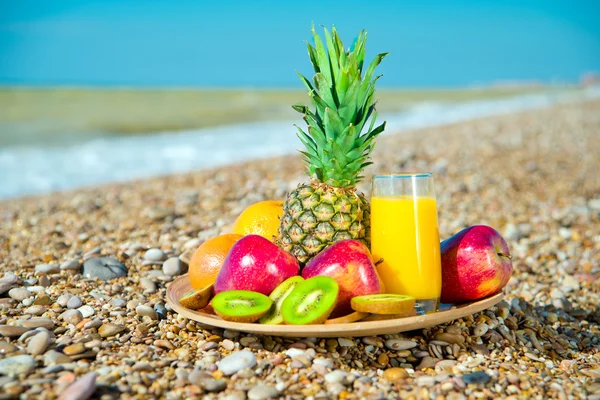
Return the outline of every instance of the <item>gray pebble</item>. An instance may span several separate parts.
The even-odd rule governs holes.
[[[488,375],[483,371],[477,371],[472,373],[468,374],[462,376],[463,381],[467,384],[471,384],[486,383],[491,379],[489,375]]]
[[[21,374],[27,373],[33,370],[36,364],[34,358],[28,355],[19,355],[11,357],[0,360],[0,374],[4,375],[13,376],[17,376]]]
[[[184,270],[184,266],[182,261],[177,257],[171,257],[164,262],[162,266],[162,270],[165,275],[172,276],[181,275]]]
[[[102,257],[98,258],[91,258],[86,261],[83,266],[83,276],[88,279],[97,278],[101,280],[110,280],[126,276],[127,274],[127,268],[117,259],[113,257]]]
[[[165,303],[160,302],[156,304],[154,308],[156,312],[159,317],[159,319],[166,319],[167,317],[167,310],[164,304]]]
[[[3,274],[5,275],[0,279],[0,294],[2,294],[8,291],[19,283],[19,278],[13,273],[8,272],[8,273]]]
[[[60,265],[60,269],[63,270],[68,270],[79,271],[81,268],[81,264],[79,261],[75,260],[69,260],[64,262]]]
[[[218,364],[219,369],[227,376],[232,375],[237,372],[245,368],[250,368],[256,365],[256,357],[254,353],[248,350],[243,350],[234,353],[222,359]]]
[[[27,352],[33,356],[39,355],[44,353],[48,346],[51,342],[51,337],[49,331],[41,331],[30,339],[27,345]]]
[[[59,265],[55,264],[39,264],[35,266],[35,270],[36,274],[40,275],[43,274],[54,274],[60,272],[60,270]]]
[[[138,315],[144,317],[148,317],[152,319],[152,320],[156,320],[158,319],[158,315],[155,310],[151,307],[144,305],[138,305],[135,310]]]
[[[141,278],[140,281],[140,285],[143,289],[144,294],[145,293],[151,294],[157,291],[157,287],[156,283],[148,278]]]
[[[87,400],[92,396],[96,389],[96,380],[97,376],[96,372],[91,371],[93,372],[89,372],[74,382],[64,391],[59,396],[58,400]]]
[[[416,379],[416,382],[418,386],[427,387],[432,387],[435,385],[436,381],[434,377],[432,376],[421,376]]]
[[[41,305],[32,305],[24,310],[23,312],[26,314],[33,315],[40,315],[44,313],[46,309],[46,307]]]
[[[80,298],[77,296],[72,296],[67,302],[66,306],[70,309],[76,309],[82,306],[82,302]]]
[[[64,312],[60,315],[60,318],[68,324],[71,324],[75,325],[80,322],[83,318],[82,314],[79,310],[75,310],[71,309]]]
[[[260,400],[274,398],[279,397],[279,393],[274,387],[261,383],[260,383],[253,387],[249,390],[247,395],[249,400]]]
[[[341,370],[335,370],[325,375],[325,381],[328,383],[343,383],[347,381],[347,374],[345,371]]]
[[[20,302],[33,295],[32,294],[29,290],[28,290],[24,288],[13,288],[8,291],[8,295],[13,299]]]
[[[90,306],[88,305],[84,305],[80,307],[77,310],[82,314],[83,318],[87,318],[95,314],[95,310]]]
[[[390,339],[385,341],[385,347],[389,349],[390,350],[394,350],[398,351],[411,349],[417,347],[417,342],[410,340],[394,339]]]
[[[70,298],[74,296],[68,293],[67,293],[59,296],[57,300],[57,304],[58,304],[62,307],[66,307]]]
[[[69,363],[72,361],[71,358],[64,354],[55,350],[48,350],[44,355],[44,365],[47,366],[61,364]]]
[[[167,257],[165,253],[161,250],[157,248],[152,248],[148,250],[147,250],[144,255],[144,260],[149,261],[163,261],[167,259]]]

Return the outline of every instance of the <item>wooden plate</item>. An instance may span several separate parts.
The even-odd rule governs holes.
[[[390,334],[424,328],[451,321],[491,307],[502,300],[503,294],[499,293],[477,301],[456,305],[442,305],[441,311],[430,314],[388,320],[326,325],[266,325],[255,323],[239,323],[226,321],[215,315],[208,314],[204,312],[187,309],[179,304],[178,299],[193,288],[186,274],[178,278],[167,287],[167,302],[171,308],[183,316],[208,327],[217,327],[250,333],[289,337],[353,337]]]

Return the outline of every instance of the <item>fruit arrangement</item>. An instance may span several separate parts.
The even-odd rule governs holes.
[[[387,293],[370,251],[370,206],[365,196],[356,189],[378,136],[385,129],[385,122],[377,126],[374,95],[376,81],[375,70],[387,53],[378,54],[363,72],[367,32],[361,32],[350,49],[345,49],[335,29],[325,31],[325,45],[313,28],[314,47],[308,43],[308,52],[315,74],[312,82],[300,74],[315,111],[304,105],[293,106],[303,117],[308,126],[307,132],[298,127],[298,137],[305,146],[304,155],[311,182],[300,185],[288,195],[285,201],[273,200],[259,202],[248,207],[235,221],[232,232],[207,240],[194,253],[189,264],[189,277],[193,290],[178,300],[183,307],[215,315],[227,321],[248,323],[304,325],[313,324],[337,324],[405,317],[416,314],[414,297]],[[442,275],[442,302],[454,303],[475,300],[497,292],[506,284],[513,269],[507,244],[494,229],[481,225],[468,228],[441,243]]]

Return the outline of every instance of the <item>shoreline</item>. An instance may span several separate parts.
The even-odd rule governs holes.
[[[514,272],[499,306],[455,321],[400,335],[329,339],[289,339],[204,328],[164,307],[166,287],[173,280],[160,263],[150,261],[145,250],[159,247],[166,257],[176,258],[213,236],[226,232],[244,207],[259,200],[280,198],[305,177],[300,156],[282,156],[200,171],[0,202],[0,268],[5,278],[14,271],[19,288],[36,288],[32,297],[40,306],[1,296],[0,301],[0,324],[19,325],[42,318],[51,333],[44,350],[32,355],[29,345],[39,333],[0,339],[7,352],[0,354],[0,363],[19,354],[33,359],[18,377],[0,376],[0,385],[9,396],[31,398],[61,394],[73,381],[102,398],[152,398],[181,399],[195,397],[238,399],[286,396],[290,399],[343,397],[347,399],[371,398],[444,397],[453,399],[509,397],[546,398],[600,398],[600,338],[600,265],[600,177],[597,172],[600,155],[600,99],[420,129],[379,138],[373,157],[376,162],[363,175],[396,170],[434,171],[441,238],[445,238],[467,226],[484,223],[495,228],[506,238],[513,256]],[[81,261],[101,256],[117,257],[128,269],[127,276],[104,282],[82,278]],[[87,316],[74,323],[61,295],[77,296]],[[233,363],[242,352],[254,361],[249,365]],[[223,374],[223,362],[234,364],[234,375]],[[367,191],[368,181],[358,187]]]

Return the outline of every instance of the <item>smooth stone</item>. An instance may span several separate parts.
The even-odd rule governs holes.
[[[81,269],[81,264],[79,261],[75,260],[69,260],[62,263],[59,268],[62,270],[77,270],[77,271]]]
[[[143,289],[143,292],[146,293],[150,294],[156,292],[157,288],[157,284],[148,278],[141,278],[140,281],[140,285]]]
[[[98,258],[91,258],[86,261],[83,266],[83,277],[90,279],[97,278],[101,280],[110,280],[126,276],[127,274],[127,267],[114,257],[100,257]]]
[[[98,329],[98,333],[104,338],[113,336],[125,330],[125,326],[119,324],[105,323]]]
[[[343,383],[348,380],[347,379],[347,372],[346,372],[342,370],[335,370],[325,375],[325,381],[328,383]]]
[[[71,345],[67,346],[63,349],[63,353],[69,356],[76,355],[84,352],[86,349],[83,343],[76,343]]]
[[[157,248],[152,248],[148,250],[147,250],[144,255],[144,260],[151,261],[163,261],[167,259],[167,257],[165,253],[161,250]]]
[[[158,319],[158,315],[155,310],[151,307],[144,305],[138,305],[135,310],[138,315],[144,317],[148,317],[152,319],[152,320],[156,320]]]
[[[52,303],[52,301],[49,296],[45,294],[41,294],[34,300],[33,304],[36,305],[45,305],[43,306],[51,305]]]
[[[402,350],[408,350],[416,347],[417,345],[416,341],[408,340],[394,339],[390,339],[385,341],[385,347],[391,350],[401,351]]]
[[[84,324],[84,329],[99,328],[103,323],[102,319],[98,318],[96,318],[91,321],[88,321],[88,322]]]
[[[247,395],[249,400],[261,400],[279,397],[279,393],[275,387],[271,386],[261,383],[259,383],[248,391]]]
[[[394,367],[393,368],[389,368],[385,370],[383,374],[383,378],[389,381],[395,381],[401,379],[407,378],[409,375],[405,368]]]
[[[424,357],[423,357],[420,363],[417,367],[418,370],[421,370],[429,368],[434,368],[435,366],[440,360],[436,358],[434,358],[430,356],[426,356]]]
[[[21,374],[27,373],[33,370],[36,364],[34,358],[28,355],[19,355],[11,357],[0,360],[0,374],[4,375],[13,376],[17,376]]]
[[[55,264],[39,264],[35,266],[35,273],[39,275],[44,274],[52,274],[59,273],[60,271],[59,265]]]
[[[34,356],[39,355],[44,353],[48,346],[51,342],[51,337],[49,331],[41,331],[30,339],[27,345],[27,352]]]
[[[59,296],[56,302],[59,305],[62,307],[66,307],[70,298],[74,296],[72,294],[67,293]]]
[[[318,365],[320,365],[326,368],[333,368],[334,366],[334,364],[332,360],[331,359],[323,358],[317,358],[313,360],[313,364]]]
[[[432,376],[421,376],[416,379],[416,382],[418,386],[427,387],[432,387],[435,385],[436,381],[434,377]]]
[[[55,350],[48,350],[44,355],[44,365],[46,366],[58,364],[63,364],[70,363],[72,362],[71,358],[64,354]]]
[[[16,346],[12,344],[5,342],[0,342],[0,354],[5,355],[3,354],[8,354],[16,351],[20,349]]]
[[[0,279],[0,294],[2,294],[8,291],[17,285],[19,281],[19,278],[13,273],[8,272],[8,273],[3,274],[5,275]]]
[[[124,307],[127,303],[124,299],[118,298],[114,298],[109,302],[110,306],[114,307],[115,308],[120,308]]]
[[[82,303],[81,299],[77,296],[72,296],[67,302],[66,306],[70,309],[76,309],[82,306],[83,303]]]
[[[344,338],[338,338],[338,342],[341,347],[351,347],[355,346],[355,344],[352,340]]]
[[[83,305],[77,309],[82,314],[83,318],[87,318],[95,314],[95,310],[91,306],[87,305]]]
[[[154,308],[159,317],[159,319],[166,319],[167,317],[167,310],[165,306],[162,302],[160,302],[156,304]]]
[[[217,363],[219,369],[227,376],[232,375],[237,372],[245,368],[251,368],[257,364],[256,357],[254,353],[248,350],[243,350],[231,354],[223,359]]]
[[[46,308],[45,306],[39,305],[33,305],[27,308],[23,311],[25,314],[34,315],[36,316],[41,315],[45,312]]]
[[[172,276],[181,275],[184,269],[183,262],[177,257],[171,257],[164,262],[162,266],[162,270],[165,275]]]
[[[82,319],[83,321],[83,316],[79,310],[71,310],[73,309],[63,312],[60,316],[60,318],[68,324],[72,324],[75,325],[81,321]]]
[[[18,326],[0,325],[0,335],[11,338],[18,337],[31,329],[23,326]]]
[[[485,384],[492,378],[483,371],[477,371],[472,373],[461,376],[465,384],[477,384],[481,383]]]
[[[8,295],[13,299],[19,302],[20,302],[33,295],[32,294],[29,290],[28,290],[24,288],[13,288],[8,291]]]
[[[96,383],[97,373],[92,371],[93,372],[89,372],[77,380],[67,387],[67,389],[62,392],[58,398],[58,400],[87,400],[92,396],[96,389]]]

